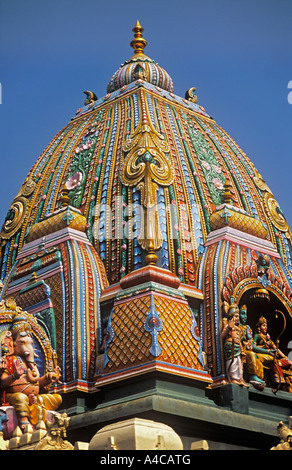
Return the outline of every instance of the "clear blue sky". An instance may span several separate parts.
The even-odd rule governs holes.
[[[166,69],[173,79],[175,93],[181,96],[192,86],[197,86],[198,102],[235,140],[251,159],[272,190],[292,228],[291,180],[292,176],[292,105],[288,101],[288,84],[292,79],[292,0],[148,0],[144,2],[112,0],[108,2],[99,0],[0,0],[0,76],[2,101],[0,107],[0,142],[1,174],[0,197],[0,225],[2,225],[7,211],[32,165],[57,132],[66,125],[77,109],[83,105],[85,88],[94,91],[98,97],[104,96],[109,79],[122,63],[133,55],[129,44],[133,36],[132,30],[138,18],[144,29],[144,37],[149,41],[145,53]]]

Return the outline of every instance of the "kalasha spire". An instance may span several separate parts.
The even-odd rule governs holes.
[[[134,37],[130,43],[131,46],[134,50],[134,54],[123,64],[119,68],[110,79],[107,88],[107,92],[110,93],[140,79],[151,84],[167,91],[173,94],[173,83],[171,78],[167,72],[153,60],[144,53],[144,50],[147,45],[146,39],[144,39],[142,34],[144,30],[141,26],[138,20],[137,20],[136,24],[132,30],[134,33]]]
[[[131,42],[130,44],[133,49],[134,49],[136,55],[137,54],[142,54],[144,53],[144,49],[147,45],[147,41],[143,38],[142,34],[144,30],[141,26],[138,20],[137,20],[136,24],[132,31],[134,32],[134,38]]]

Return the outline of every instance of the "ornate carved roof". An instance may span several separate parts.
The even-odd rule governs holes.
[[[177,275],[182,283],[196,286],[198,268],[208,235],[230,223],[230,227],[269,241],[275,248],[291,273],[291,232],[276,200],[250,159],[236,143],[197,102],[192,87],[184,98],[174,94],[172,82],[168,74],[144,54],[146,42],[142,35],[143,29],[137,21],[132,43],[135,53],[113,76],[109,83],[107,96],[97,99],[94,94],[47,146],[30,171],[22,187],[12,203],[1,231],[1,279],[5,278],[25,240],[35,224],[42,222],[47,226],[49,215],[62,207],[63,187],[68,191],[69,203],[86,218],[85,233],[100,255],[110,284],[115,284],[126,274],[153,261]]]

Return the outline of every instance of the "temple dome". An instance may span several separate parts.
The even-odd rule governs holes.
[[[198,103],[193,85],[182,98],[174,94],[170,77],[143,53],[146,44],[138,21],[132,43],[135,53],[114,76],[104,97],[99,98],[89,90],[84,104],[51,141],[33,165],[11,204],[0,233],[0,341],[11,324],[11,309],[21,314],[25,311],[34,319],[44,348],[50,341],[46,363],[38,353],[47,374],[58,363],[63,377],[52,389],[63,394],[63,407],[72,417],[72,435],[90,435],[94,425],[113,420],[113,408],[117,405],[123,418],[128,414],[155,413],[161,422],[174,418],[184,436],[189,434],[190,422],[185,413],[188,408],[196,430],[202,422],[202,439],[209,435],[208,428],[227,429],[224,441],[240,442],[245,435],[249,444],[256,434],[262,435],[262,424],[258,424],[258,415],[267,401],[279,388],[260,396],[259,390],[254,394],[232,377],[223,346],[222,328],[231,309],[244,305],[248,312],[248,329],[256,328],[259,314],[268,318],[270,334],[286,357],[291,346],[292,296],[292,234],[274,195],[252,162],[235,141]],[[292,392],[290,368],[283,384],[283,395],[273,400],[277,407],[276,415],[269,414],[268,427],[278,413],[287,419],[287,391]],[[231,365],[238,350],[230,340]],[[242,417],[235,427],[232,412]],[[228,429],[225,414],[227,409],[232,422]],[[198,413],[198,407],[203,405],[207,412]],[[265,441],[270,443],[271,434],[268,430]],[[158,438],[156,448],[165,443]],[[247,379],[257,388],[249,373]],[[249,414],[248,428],[244,416]],[[199,435],[194,432],[195,445]],[[255,396],[260,408],[255,408]],[[255,372],[261,369],[256,362]]]
[[[114,74],[110,80],[107,87],[107,92],[110,93],[123,87],[139,79],[145,80],[145,81],[173,93],[173,83],[171,78],[165,70],[153,60],[144,54],[144,49],[147,45],[147,41],[142,36],[143,29],[138,20],[133,30],[134,34],[134,38],[131,42],[131,45],[135,51],[135,54],[120,67]]]
[[[172,271],[186,285],[198,286],[200,264],[210,237],[227,227],[269,243],[282,259],[288,271],[292,272],[291,231],[273,194],[250,159],[238,145],[197,102],[193,95],[194,87],[184,98],[173,94],[170,77],[160,69],[159,79],[149,72],[148,80],[140,79],[141,64],[146,71],[158,66],[144,55],[145,41],[141,33],[142,27],[137,23],[134,29],[135,35],[132,44],[136,54],[116,74],[109,84],[109,92],[104,97],[93,100],[78,110],[69,122],[54,138],[36,161],[11,205],[1,231],[1,280],[7,276],[34,225],[42,222],[62,206],[62,193],[65,185],[68,191],[69,204],[80,211],[86,220],[86,235],[98,253],[104,265],[109,284],[118,283],[126,274],[144,266],[148,255],[157,257],[157,266]],[[149,212],[149,222],[138,210],[142,208]],[[137,65],[140,73],[131,75]],[[244,262],[249,263],[250,252]],[[149,229],[150,237],[143,236]]]

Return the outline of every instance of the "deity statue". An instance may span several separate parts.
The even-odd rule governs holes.
[[[289,379],[285,380],[284,371],[292,374],[292,363],[277,346],[271,339],[268,330],[266,317],[260,316],[256,325],[257,331],[254,336],[253,339],[255,346],[254,350],[255,350],[262,366],[260,378],[263,378],[264,374],[264,368],[267,368],[269,372],[271,382],[280,385],[285,386],[289,392],[292,392],[292,388]]]
[[[16,315],[16,316],[2,343],[2,348],[1,379],[0,379],[2,398],[2,405],[10,405],[14,407],[21,430],[25,432],[29,423],[33,425],[37,424],[40,419],[45,420],[46,414],[46,410],[56,410],[60,405],[62,400],[60,394],[40,393],[43,388],[44,393],[51,383],[58,383],[60,378],[60,370],[57,366],[51,371],[40,377],[39,369],[35,361],[35,354],[31,327],[24,315]]]
[[[241,334],[241,340],[243,349],[245,354],[243,362],[244,362],[243,367],[245,373],[247,374],[249,383],[251,383],[256,389],[263,390],[265,386],[265,381],[260,378],[262,374],[262,365],[255,352],[256,347],[253,340],[253,334],[252,330],[250,326],[246,324],[247,320],[247,305],[242,305],[239,309],[239,314]]]
[[[244,356],[244,352],[241,341],[241,337],[242,333],[239,324],[239,310],[237,304],[231,304],[228,309],[228,315],[227,322],[225,318],[225,324],[222,331],[222,339],[224,343],[224,351],[226,363],[226,369],[228,377],[230,382],[238,385],[248,387],[249,385],[244,382],[243,378],[243,374],[242,359]]]

